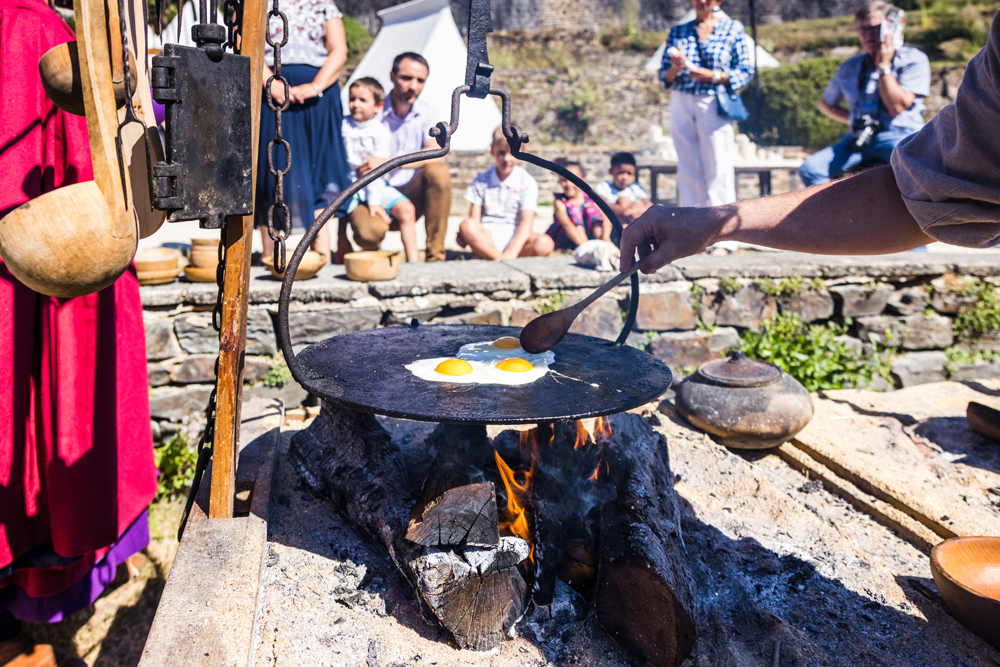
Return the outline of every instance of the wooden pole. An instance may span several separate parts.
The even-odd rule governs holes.
[[[242,395],[252,237],[254,230],[254,219],[252,215],[227,218],[225,242],[226,247],[217,389],[217,401],[209,515],[209,519],[232,518],[238,457],[239,430]],[[257,173],[264,44],[265,40],[267,0],[245,0],[241,30],[241,54],[251,57],[252,94],[251,99],[252,118],[253,174]]]

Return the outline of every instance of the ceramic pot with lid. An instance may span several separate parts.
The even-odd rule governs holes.
[[[729,447],[747,449],[766,449],[778,446],[790,439],[807,425],[814,413],[811,396],[800,383],[776,366],[766,362],[745,358],[742,352],[736,351],[729,358],[707,362],[699,367],[698,371],[681,382],[676,389],[675,405],[679,413],[694,426],[713,435],[719,443]]]

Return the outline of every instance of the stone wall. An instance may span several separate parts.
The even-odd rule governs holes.
[[[738,342],[740,330],[758,327],[763,320],[778,313],[796,313],[806,321],[850,323],[846,343],[861,351],[871,332],[881,335],[888,330],[894,384],[899,387],[948,379],[1000,377],[1000,363],[987,361],[952,364],[949,374],[945,350],[976,345],[981,349],[1000,351],[1000,338],[995,333],[974,341],[954,337],[954,317],[975,304],[968,286],[985,281],[990,290],[1000,281],[1000,252],[954,255],[913,253],[876,257],[821,257],[788,253],[753,252],[723,257],[700,256],[686,259],[643,279],[637,327],[629,343],[646,349],[680,371],[721,356]],[[523,326],[542,310],[582,298],[611,276],[575,266],[568,256],[502,262],[464,261],[404,266],[397,280],[362,284],[347,280],[341,267],[326,267],[317,278],[295,284],[290,318],[291,338],[297,349],[339,334],[418,321],[425,323],[484,323]],[[212,387],[218,342],[211,321],[215,285],[180,283],[142,288],[152,412],[156,437],[176,430],[182,418],[202,412]],[[275,324],[280,283],[258,267],[252,271],[248,321],[245,395],[280,396],[289,409],[312,400],[294,381],[276,387],[284,364],[276,343]],[[586,310],[572,330],[612,340],[621,330],[629,290],[621,287]]]

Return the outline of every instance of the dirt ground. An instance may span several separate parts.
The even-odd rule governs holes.
[[[133,667],[138,664],[177,546],[176,533],[183,506],[183,499],[153,503],[149,508],[151,544],[143,551],[149,558],[137,576],[108,587],[96,603],[59,623],[51,624],[25,624],[25,632],[38,643],[52,643],[58,655],[80,657],[91,667]]]

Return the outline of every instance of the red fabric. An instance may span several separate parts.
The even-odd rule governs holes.
[[[0,568],[35,545],[51,543],[58,555],[83,557],[80,562],[59,570],[24,569],[5,579],[0,586],[15,580],[33,596],[57,593],[79,580],[153,500],[157,486],[152,447],[142,312],[137,280],[132,270],[102,292],[70,300],[42,296],[20,283],[0,263]],[[0,217],[27,200],[64,185],[92,179],[86,120],[58,110],[44,95],[36,63],[49,48],[74,39],[72,32],[42,0],[0,0]],[[85,248],[66,248],[70,251],[86,252]]]

